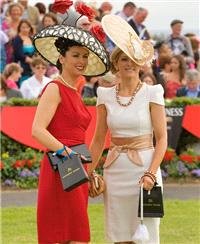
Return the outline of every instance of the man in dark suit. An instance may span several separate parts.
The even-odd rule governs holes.
[[[132,19],[131,18],[128,22],[135,31],[140,38],[141,39],[146,40],[151,39],[150,35],[146,28],[146,26],[142,24],[145,20],[148,14],[148,13],[147,9],[143,8],[139,7],[141,8],[138,8],[135,14]]]
[[[186,75],[187,85],[177,90],[176,96],[179,97],[186,96],[191,98],[200,97],[200,75],[198,71],[194,69],[186,71]]]

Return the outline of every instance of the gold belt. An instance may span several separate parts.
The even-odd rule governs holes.
[[[142,166],[143,164],[142,160],[138,152],[138,151],[142,150],[149,149],[153,148],[153,144],[152,135],[150,134],[146,135],[139,136],[126,138],[116,138],[112,137],[111,139],[111,143],[108,155],[104,164],[104,168],[105,168],[111,165],[119,156],[121,152],[127,153],[127,155],[130,160],[130,161],[139,166]]]

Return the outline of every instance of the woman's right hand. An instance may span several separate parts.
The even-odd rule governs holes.
[[[143,188],[148,191],[150,191],[153,187],[155,183],[149,176],[143,176],[140,181],[139,183],[141,184],[139,185],[143,184]]]

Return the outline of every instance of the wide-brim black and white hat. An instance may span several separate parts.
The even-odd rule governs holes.
[[[63,25],[56,25],[48,27],[42,30],[33,37],[33,43],[36,49],[43,58],[55,66],[60,54],[57,49],[55,45],[55,41],[60,37],[71,40],[75,41],[85,47],[89,50],[88,64],[86,69],[83,75],[92,76],[97,76],[102,75],[108,71],[110,67],[109,62],[109,58],[105,49],[103,45],[93,36],[88,32],[81,29],[75,27]]]

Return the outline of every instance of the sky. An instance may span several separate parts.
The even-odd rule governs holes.
[[[169,1],[163,0],[137,0],[133,1],[137,7],[143,7],[148,9],[149,14],[146,19],[144,23],[151,34],[160,34],[158,33],[170,34],[170,22],[174,19],[180,19],[184,21],[183,28],[183,34],[190,32],[194,33],[200,37],[200,0],[167,0]],[[126,1],[120,0],[122,1],[116,0],[109,0],[109,2],[113,4],[113,8],[112,13],[114,13],[121,10],[123,6]],[[54,0],[29,0],[30,4],[33,5],[37,2],[42,2],[47,5],[54,2]],[[97,0],[99,1],[83,1],[86,3],[92,2],[93,4],[96,3],[96,6],[99,7],[103,1]]]

